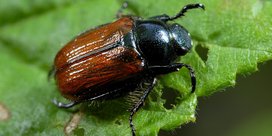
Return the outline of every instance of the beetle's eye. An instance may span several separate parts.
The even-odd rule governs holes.
[[[186,54],[192,47],[192,43],[190,35],[186,29],[181,26],[177,24],[172,24],[174,25],[170,25],[172,26],[170,27],[173,38],[173,42],[175,50],[178,56],[181,56]]]

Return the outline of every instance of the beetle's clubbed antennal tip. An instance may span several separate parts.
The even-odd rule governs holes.
[[[198,7],[204,10],[205,10],[205,6],[203,4],[199,3],[195,4],[199,6]]]

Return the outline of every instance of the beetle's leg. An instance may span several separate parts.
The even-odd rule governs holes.
[[[78,104],[80,103],[78,102],[73,101],[69,103],[64,103],[57,101],[59,100],[53,99],[52,101],[57,107],[62,108],[70,108]]]
[[[173,63],[173,64],[162,66],[149,66],[148,68],[152,73],[156,75],[163,74],[167,74],[172,72],[179,71],[179,69],[180,69],[185,65],[182,63]]]
[[[64,103],[57,101],[59,100],[53,99],[52,101],[57,107],[62,108],[70,108],[80,103],[82,102],[71,101],[73,102],[68,103]],[[120,88],[109,92],[107,92],[103,94],[99,95],[95,97],[90,98],[83,101],[83,102],[96,100],[102,98],[107,97],[105,96],[110,96],[110,94],[113,94],[121,90],[123,88]]]
[[[191,79],[191,84],[192,88],[191,93],[194,93],[195,92],[196,84],[196,80],[194,71],[190,65],[184,64],[183,65],[189,70]]]
[[[121,18],[123,15],[123,10],[127,8],[128,7],[128,3],[126,0],[122,5],[120,9],[117,11],[116,18]]]
[[[152,17],[151,18],[157,19],[165,22],[174,20],[181,17],[182,16],[184,16],[184,12],[185,14],[188,10],[193,9],[200,8],[204,10],[205,10],[205,6],[204,5],[200,3],[195,3],[197,4],[189,4],[183,7],[180,12],[178,12],[175,16],[171,17],[167,16],[169,15],[164,15]]]
[[[48,77],[47,77],[49,81],[51,78],[51,77],[55,76],[56,72],[56,67],[55,69],[54,65],[50,71],[49,70]]]
[[[156,82],[156,79],[154,78],[152,78],[152,80],[144,82],[143,84],[148,84],[147,89],[146,87],[142,96],[141,96],[139,100],[133,107],[130,111],[130,114],[129,121],[132,132],[132,135],[135,136],[135,129],[132,121],[133,115],[137,112],[140,107],[142,107],[145,100],[150,92],[153,88]]]
[[[178,63],[173,63],[175,64],[171,64],[166,66],[149,66],[149,68],[147,69],[151,70],[152,73],[156,75],[159,74],[165,74],[177,71],[183,67],[183,66],[187,68],[190,72],[191,82],[192,88],[191,92],[193,93],[195,91],[196,85],[196,80],[194,71],[191,66],[187,65],[188,64]]]

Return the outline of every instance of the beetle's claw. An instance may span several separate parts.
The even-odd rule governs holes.
[[[59,107],[61,107],[62,103],[60,102],[55,98],[51,100],[52,103]]]
[[[80,102],[71,101],[73,102],[68,103],[64,103],[60,102],[56,99],[54,99],[56,98],[52,99],[52,101],[57,107],[62,108],[70,108],[78,104]]]

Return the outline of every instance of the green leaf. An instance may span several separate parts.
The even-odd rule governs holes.
[[[63,110],[56,107],[49,101],[56,97],[61,98],[54,83],[47,81],[47,74],[52,64],[55,55],[60,48],[77,34],[101,24],[113,21],[116,13],[122,2],[109,0],[78,1],[73,3],[69,0],[49,1],[40,1],[35,4],[27,1],[12,1],[1,1],[0,28],[0,112],[0,135],[62,135],[66,133],[77,135],[131,135],[128,121],[129,113],[123,108],[122,99],[103,102],[98,107],[94,105],[77,107],[73,110]],[[180,61],[190,65],[195,69],[197,80],[197,89],[195,94],[190,94],[191,83],[188,71],[184,69],[174,73],[159,77],[159,82],[146,102],[145,106],[134,116],[134,122],[138,135],[157,135],[160,129],[170,130],[188,122],[195,121],[195,109],[197,105],[197,97],[206,96],[235,84],[236,74],[248,74],[257,71],[257,64],[272,59],[272,2],[257,0],[231,0],[227,1],[211,0],[203,0],[199,1],[191,0],[175,0],[171,1],[163,0],[135,1],[130,1],[129,9],[126,11],[146,18],[152,16],[163,14],[175,15],[185,4],[199,2],[203,3],[206,7],[206,11],[194,10],[187,12],[185,16],[175,21],[185,27],[191,34],[194,44],[192,51],[185,56],[181,57]],[[172,90],[177,94],[174,105],[170,108],[164,106],[170,101],[164,98],[164,94]],[[207,60],[203,59],[202,50],[208,50]],[[8,116],[3,120],[4,115]]]
[[[19,21],[29,17],[38,15],[42,14],[51,10],[55,10],[57,8],[62,8],[62,7],[71,5],[75,1],[71,0],[46,0],[48,1],[38,0],[35,1],[31,0],[23,0],[25,1],[17,0],[8,0],[10,1],[5,0],[7,1],[2,1],[0,7],[0,26]],[[83,1],[85,0],[81,0],[79,1]]]

